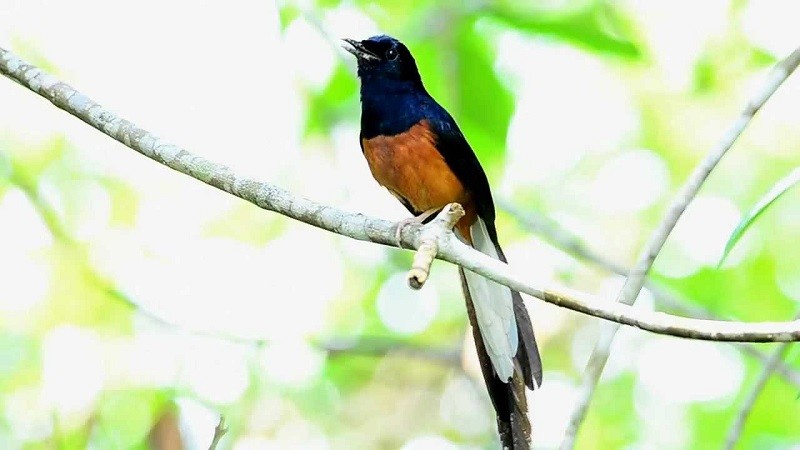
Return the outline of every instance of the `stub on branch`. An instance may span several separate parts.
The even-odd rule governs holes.
[[[432,263],[438,252],[440,243],[451,233],[454,226],[465,214],[463,207],[457,203],[450,203],[444,207],[435,219],[421,228],[419,236],[419,245],[414,257],[411,268],[408,273],[407,277],[410,288],[417,290],[420,289],[428,279]]]
[[[209,447],[209,450],[216,450],[217,447],[222,437],[228,432],[228,428],[225,422],[224,416],[221,415],[217,426],[215,427],[213,436],[212,441]]]

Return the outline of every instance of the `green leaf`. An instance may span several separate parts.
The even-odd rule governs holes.
[[[341,4],[341,0],[317,0],[317,4],[318,8],[325,9],[333,8],[337,7]]]
[[[752,64],[756,67],[760,68],[771,67],[777,63],[779,59],[775,55],[764,50],[759,48],[755,48],[751,50],[750,60]]]
[[[488,16],[522,32],[539,35],[547,35],[594,52],[603,53],[634,59],[641,58],[643,45],[630,20],[618,9],[604,2],[600,2],[573,12],[533,11],[522,10],[518,7],[499,5],[483,12]]]
[[[777,182],[756,204],[745,216],[736,227],[727,241],[723,254],[717,266],[720,267],[732,249],[752,223],[771,205],[780,197],[800,181],[800,168],[796,168],[785,177]]]
[[[279,8],[279,17],[280,21],[281,29],[285,31],[288,26],[296,19],[301,15],[300,10],[294,5],[284,5]]]

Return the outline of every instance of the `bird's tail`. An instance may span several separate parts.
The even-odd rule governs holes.
[[[513,450],[530,448],[531,425],[527,417],[528,408],[525,387],[536,389],[541,383],[541,362],[530,319],[519,293],[460,268],[459,272],[480,364],[489,395],[497,415],[497,426],[503,448]],[[497,241],[496,233],[490,233],[483,220],[479,219],[471,228],[470,241],[475,248],[505,263],[506,259]],[[511,323],[503,323],[506,317],[511,319]],[[507,348],[502,345],[508,343]]]

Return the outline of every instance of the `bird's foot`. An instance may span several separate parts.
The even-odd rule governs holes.
[[[405,227],[411,224],[421,224],[423,223],[434,214],[442,208],[433,208],[424,212],[417,216],[401,220],[397,225],[395,231],[395,239],[398,247],[403,248],[402,243],[401,237],[402,231]]]

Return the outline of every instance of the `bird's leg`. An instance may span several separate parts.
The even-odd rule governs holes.
[[[421,224],[423,223],[434,214],[442,208],[432,208],[422,213],[417,216],[404,219],[399,222],[396,228],[395,233],[395,237],[398,247],[402,248],[401,235],[403,229],[407,226],[414,223]]]

